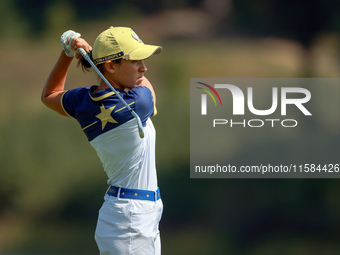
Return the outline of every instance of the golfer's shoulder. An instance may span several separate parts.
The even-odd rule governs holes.
[[[69,90],[65,92],[65,95],[68,97],[78,97],[87,96],[89,95],[90,87],[77,87],[79,88],[74,88]]]
[[[91,88],[87,86],[85,87],[80,87],[71,89],[70,91],[73,91],[73,93],[82,94],[87,93],[89,92]]]
[[[147,99],[147,98],[152,96],[152,92],[151,91],[148,87],[144,86],[139,86],[135,87],[133,89],[129,90],[128,94],[130,94],[132,96],[140,98],[144,98]]]
[[[144,104],[149,105],[153,100],[152,93],[149,88],[143,86],[139,86],[132,89],[128,92],[128,96],[129,94],[133,98],[137,105]]]
[[[133,107],[136,112],[139,116],[144,116],[148,117],[153,115],[154,105],[153,96],[152,98],[152,93],[149,88],[143,86],[139,86],[132,89],[126,94],[128,94],[133,97],[134,104]]]
[[[75,108],[77,105],[86,103],[89,99],[89,94],[90,88],[88,87],[81,87],[77,88],[74,88],[69,90],[65,92],[62,98],[62,104],[64,107],[65,108],[70,107]]]

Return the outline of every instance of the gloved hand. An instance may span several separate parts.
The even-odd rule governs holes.
[[[66,55],[69,57],[74,57],[77,51],[76,50],[72,48],[72,40],[81,36],[81,34],[76,32],[72,30],[68,30],[61,35],[61,39],[60,40]],[[69,43],[68,41],[69,38]]]

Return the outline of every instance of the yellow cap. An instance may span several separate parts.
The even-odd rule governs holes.
[[[144,44],[138,36],[131,28],[125,27],[112,27],[102,32],[97,38],[93,46],[92,55],[95,65],[100,64],[105,62],[109,60],[113,60],[121,58],[128,60],[141,60],[149,58],[151,55],[160,53],[162,51],[162,47],[158,46]]]

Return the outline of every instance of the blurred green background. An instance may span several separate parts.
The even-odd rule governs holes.
[[[146,61],[148,69],[147,76],[156,89],[158,114],[153,120],[157,130],[157,167],[164,208],[164,212],[160,227],[162,240],[162,254],[208,255],[213,254],[291,254],[295,255],[316,254],[339,254],[340,216],[340,183],[338,179],[311,180],[307,179],[254,180],[250,179],[229,179],[198,180],[189,178],[189,92],[190,78],[243,77],[258,78],[313,77],[338,78],[340,73],[340,3],[328,0],[224,0],[159,0],[130,1],[46,0],[2,0],[0,8],[1,59],[0,128],[0,254],[12,255],[45,254],[82,254],[86,255],[99,254],[93,237],[98,213],[106,187],[106,177],[98,159],[75,120],[61,116],[45,107],[40,100],[40,94],[48,75],[61,51],[60,35],[69,28],[79,32],[92,44],[97,35],[110,26],[130,26],[147,43],[162,45],[165,52]],[[93,73],[83,73],[73,62],[68,78],[66,89],[96,84],[99,78]],[[324,146],[332,146],[336,156],[339,150],[340,130],[333,129],[334,139]],[[322,139],[322,132],[318,130],[316,139]],[[301,145],[301,153],[306,153]]]

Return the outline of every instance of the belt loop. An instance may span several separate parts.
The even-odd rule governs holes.
[[[117,199],[121,198],[120,197],[121,187],[118,187],[117,195]]]
[[[109,189],[107,189],[105,194],[107,194],[109,191],[111,187],[110,185],[108,188]]]

